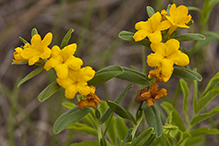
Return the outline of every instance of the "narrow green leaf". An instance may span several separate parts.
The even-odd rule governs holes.
[[[195,112],[196,105],[198,98],[197,100],[198,96],[198,85],[196,80],[193,80],[194,84],[194,91],[193,104],[193,110],[195,114]]]
[[[198,11],[200,13],[203,11],[197,7],[191,6],[189,6],[187,7],[189,11],[192,10]]]
[[[203,96],[204,95],[213,88],[219,84],[219,72],[212,78],[211,79],[208,83],[202,95]]]
[[[96,137],[98,136],[97,130],[91,127],[81,123],[75,122],[75,123],[65,128],[68,129],[74,130],[89,134],[90,135],[92,135]]]
[[[157,110],[155,106],[149,106],[151,107],[145,106],[142,108],[144,109],[144,113],[146,118],[146,120],[149,126],[154,128],[154,130],[156,137],[160,137],[162,135],[163,131],[163,127],[160,114],[158,110]]]
[[[116,145],[116,141],[117,135],[115,127],[115,120],[113,115],[110,119],[111,120],[106,121],[105,124],[106,125],[108,125],[107,132],[107,134],[110,140],[113,145]]]
[[[70,110],[72,108],[76,106],[74,103],[69,102],[66,102],[62,103],[63,106]]]
[[[195,110],[195,113],[198,113],[211,101],[219,94],[219,86],[215,87],[210,90],[200,98],[201,99],[197,102]]]
[[[205,139],[204,140],[203,136],[199,136],[197,137],[192,137],[187,140],[184,146],[197,146],[204,143]]]
[[[56,81],[54,81],[54,82],[47,86],[38,96],[38,100],[41,102],[42,102],[49,98],[50,97],[56,92],[60,89],[60,87]]]
[[[116,117],[115,120],[115,126],[116,132],[120,140],[124,140],[125,137],[127,132],[128,132],[128,128],[125,123],[123,119],[124,118],[118,117]]]
[[[120,66],[116,65],[111,65],[113,66],[109,66],[101,69],[97,71],[93,79],[88,82],[89,85],[91,85],[95,86],[101,84],[102,84],[115,77],[123,73],[123,69]]]
[[[103,136],[100,140],[100,146],[107,146],[107,145],[106,141],[104,137]]]
[[[183,100],[183,107],[186,121],[187,121],[188,124],[190,120],[189,119],[188,110],[187,105],[188,107],[187,99],[188,101],[189,91],[188,86],[186,82],[184,81],[186,80],[180,79],[180,84],[184,99]]]
[[[22,61],[24,62],[20,62],[18,63],[12,62],[11,65],[21,65],[28,64],[28,62],[26,61]]]
[[[60,133],[63,130],[67,127],[74,123],[79,121],[80,120],[90,112],[90,108],[84,108],[81,110],[78,109],[78,106],[75,107],[69,110],[60,116],[55,122],[53,128],[53,132],[56,134]]]
[[[194,46],[190,52],[193,54],[197,52],[204,47],[212,42],[217,40],[217,37],[213,36],[210,36],[208,37],[204,40],[199,42]]]
[[[96,140],[97,141],[83,141],[85,142],[71,144],[70,146],[98,146],[99,144],[100,143]]]
[[[219,39],[219,34],[214,32],[209,31],[205,31],[204,34],[207,34],[216,38]]]
[[[113,101],[118,104],[119,104],[124,97],[126,93],[133,85],[131,84],[129,85],[128,85],[118,97],[118,98],[115,99],[117,100]],[[103,117],[102,115],[100,122],[101,120],[101,124],[105,122],[110,116],[112,113],[113,112],[111,108],[109,108],[104,112]]]
[[[218,113],[219,113],[219,107],[217,107],[208,112],[203,114],[200,114],[194,117],[193,118],[191,122],[191,125],[193,125],[197,124],[202,121],[208,118],[209,118],[214,115]]]
[[[31,72],[20,81],[17,85],[17,87],[18,87],[25,82],[29,80],[40,73],[43,69],[43,67],[38,67],[38,68],[34,70]]]
[[[155,13],[154,9],[150,6],[148,6],[146,7],[149,18],[150,17]]]
[[[148,141],[153,131],[153,128],[149,128],[143,132],[136,138],[134,140],[131,144],[130,146],[138,146],[136,145],[142,146]]]
[[[173,76],[174,75],[175,75],[180,77],[194,80],[201,81],[202,80],[202,76],[198,73],[194,71],[187,68],[176,66],[174,66]]]
[[[168,116],[169,115],[170,115],[172,111],[172,121],[168,122],[168,124],[172,124],[178,126],[181,131],[186,131],[186,128],[181,118],[181,117],[177,111],[172,105],[173,104],[171,104],[167,102],[163,102],[162,104],[161,102],[161,105],[166,112]]]
[[[190,133],[192,137],[199,136],[206,134],[219,134],[219,130],[217,129],[210,129],[207,127],[201,127],[203,128],[196,129],[190,132]]]
[[[144,85],[150,85],[150,83],[148,78],[146,74],[142,72],[129,68],[125,67],[123,67],[121,68],[125,71],[123,73],[115,77],[117,78],[128,81],[139,84]]]
[[[132,130],[134,129],[129,129],[129,131],[127,133],[123,142],[124,146],[127,142],[131,142],[133,138],[132,137]]]
[[[97,109],[95,109],[95,115],[98,120],[100,120],[101,115],[99,110]]]
[[[25,44],[29,42],[27,41],[23,38],[19,36],[20,41],[21,41]]]
[[[71,37],[72,32],[73,34],[74,29],[71,28],[66,34],[63,39],[60,46],[60,49],[62,49],[66,46],[67,46],[69,41]]]
[[[197,33],[189,33],[187,34],[177,35],[173,37],[173,38],[178,40],[179,42],[190,41],[198,41],[205,40],[205,36],[201,34]]]
[[[155,134],[151,134],[150,138],[148,140],[144,145],[145,146],[149,146],[153,143],[155,138],[156,138]]]
[[[164,126],[163,127],[164,131],[163,129],[163,134],[167,135],[169,137],[173,140],[175,141],[172,143],[180,143],[178,142],[182,141],[183,137],[183,132],[181,130],[180,131],[178,127],[174,125],[167,124]]]
[[[106,100],[108,101],[107,102],[109,106],[112,110],[114,112],[121,117],[127,119],[131,120],[134,124],[137,124],[134,118],[131,113],[124,108],[122,107],[118,104],[111,101]]]
[[[35,34],[38,34],[38,32],[36,28],[33,28],[31,32],[31,34],[32,38]]]
[[[135,40],[133,38],[134,33],[132,32],[125,31],[121,31],[118,36],[120,37],[118,38],[121,38],[123,40],[137,43],[147,47],[150,48],[150,44],[151,42],[147,39],[146,38],[141,41],[135,42]]]

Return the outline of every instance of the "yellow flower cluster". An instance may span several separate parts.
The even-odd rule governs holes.
[[[135,27],[137,31],[134,35],[133,37],[135,41],[140,41],[147,37],[150,41],[151,43],[150,47],[154,53],[152,53],[148,56],[147,57],[147,62],[149,66],[153,67],[157,67],[156,71],[157,75],[152,75],[149,77],[156,77],[160,81],[167,82],[171,76],[173,72],[173,65],[185,66],[189,64],[189,59],[187,55],[179,50],[180,46],[180,44],[178,40],[174,39],[169,39],[169,38],[173,32],[174,32],[177,27],[186,28],[190,28],[188,27],[190,26],[186,25],[191,19],[191,15],[188,15],[188,8],[182,5],[176,7],[175,3],[171,5],[169,12],[169,16],[167,11],[162,9],[161,13],[157,12],[150,17],[147,21],[141,21],[137,23],[136,23]],[[168,30],[165,36],[164,33],[161,32],[166,30]]]
[[[52,40],[52,33],[47,33],[43,40],[41,40],[41,36],[39,34],[35,34],[31,39],[31,44],[27,43],[25,44],[23,48],[19,47],[16,48],[14,53],[13,54],[14,57],[13,62],[17,63],[25,61],[29,61],[28,62],[29,65],[33,65],[38,62],[40,62],[39,58],[40,59],[41,59],[45,62],[44,67],[45,70],[48,71],[52,68],[56,71],[57,77],[56,81],[59,85],[65,89],[65,94],[66,98],[71,99],[73,99],[78,92],[82,95],[86,96],[90,94],[94,95],[94,91],[93,87],[88,86],[87,81],[91,80],[94,76],[95,72],[90,66],[82,67],[83,63],[81,59],[74,56],[77,47],[76,43],[75,43],[68,45],[62,49],[59,48],[59,46],[53,46],[51,50],[48,46],[50,45],[50,44]],[[97,107],[93,105],[92,105],[92,107]],[[83,108],[80,105],[80,109]]]

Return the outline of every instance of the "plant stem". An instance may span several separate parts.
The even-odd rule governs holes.
[[[131,134],[132,136],[132,140],[134,140],[135,135],[138,128],[142,120],[143,120],[144,114],[142,113],[141,117],[140,117],[136,123],[138,124],[136,126],[134,123],[133,129]]]

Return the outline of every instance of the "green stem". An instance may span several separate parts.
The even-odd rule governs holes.
[[[136,123],[138,124],[136,126],[134,123],[133,129],[131,134],[132,136],[133,141],[135,136],[135,135],[138,128],[142,120],[143,120],[144,114],[142,114],[142,115],[138,120]]]
[[[143,45],[142,47],[142,70],[145,74],[146,72],[146,49]]]

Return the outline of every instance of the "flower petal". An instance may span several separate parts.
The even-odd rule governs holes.
[[[169,56],[174,53],[179,49],[180,45],[179,41],[175,39],[169,39],[165,44],[165,48],[166,56]]]
[[[154,67],[159,67],[160,66],[163,59],[163,56],[159,53],[151,53],[151,54],[147,56],[147,62],[149,66]]]
[[[148,31],[144,30],[139,30],[136,32],[135,33],[133,37],[136,42],[139,41],[143,40],[144,38],[148,36],[149,32],[148,34]]]
[[[68,66],[65,64],[58,64],[60,65],[56,65],[54,68],[58,77],[58,78],[62,79],[67,78],[68,74]]]
[[[65,89],[70,86],[71,86],[73,81],[72,80],[71,78],[59,79],[61,78],[56,78],[56,80],[59,85]]]
[[[75,70],[79,70],[80,69],[82,64],[83,64],[83,61],[79,58],[72,56],[70,56],[65,62],[65,64],[69,66],[71,69]]]
[[[150,33],[148,36],[149,40],[153,43],[157,43],[161,42],[162,38],[161,31],[155,31],[154,33]]]
[[[161,70],[162,75],[166,77],[170,77],[172,75],[173,69],[173,64],[174,64],[171,60],[167,59],[163,59],[161,63],[161,66],[159,67]]]
[[[53,58],[51,58],[45,63],[44,68],[46,71],[50,70],[50,69],[59,64],[61,63],[57,60]]]
[[[45,59],[46,59],[50,58],[52,52],[51,49],[50,50],[47,46],[46,48],[45,46],[44,51],[40,56],[40,58]]]
[[[68,99],[73,99],[74,98],[78,91],[76,89],[75,85],[70,85],[72,86],[68,86],[65,90],[65,97]]]
[[[68,45],[62,49],[62,53],[64,54],[73,55],[75,53],[77,46],[77,44],[75,43]]]
[[[82,78],[80,80],[84,81],[88,81],[92,79],[94,77],[95,73],[95,71],[89,66],[85,66],[87,67],[84,67],[79,70],[79,74],[80,74]]]
[[[136,30],[140,30],[144,29],[145,30],[149,30],[150,28],[149,22],[147,21],[141,21],[135,24],[135,28]]]
[[[35,34],[31,39],[31,46],[32,44],[35,48],[35,46],[39,46],[39,44],[41,48],[41,42],[40,44],[41,40],[41,36],[39,34]]]
[[[184,53],[179,50],[177,51],[173,54],[170,56],[169,55],[169,59],[173,61],[176,65],[183,66],[185,66],[189,64],[189,57]]]
[[[36,63],[39,59],[39,56],[34,56],[28,60],[28,65],[32,65]]]
[[[47,33],[42,41],[42,45],[45,46],[49,46],[52,40],[53,35],[52,34],[50,31],[49,33]]]

